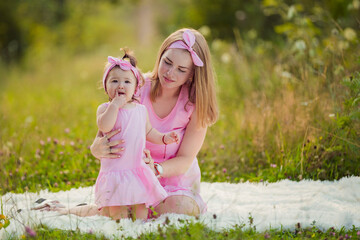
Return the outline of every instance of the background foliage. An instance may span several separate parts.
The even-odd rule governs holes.
[[[179,0],[170,2],[163,0],[115,1],[94,1],[38,0],[30,1],[15,0],[0,2],[0,76],[0,174],[0,193],[31,191],[48,188],[54,191],[75,187],[93,185],[98,172],[99,163],[90,153],[88,148],[96,133],[95,114],[97,106],[106,99],[99,85],[106,55],[118,56],[120,47],[127,46],[134,50],[144,72],[151,71],[160,42],[171,32],[181,27],[192,27],[200,30],[207,38],[213,57],[218,79],[218,98],[221,112],[219,121],[208,130],[207,137],[199,156],[204,181],[274,181],[285,178],[300,180],[305,178],[334,180],[346,176],[360,174],[360,155],[359,76],[360,52],[359,46],[360,0],[302,1],[267,0],[261,1]]]
[[[220,115],[218,122],[209,128],[205,142],[198,156],[203,181],[226,181],[235,183],[245,181],[275,181],[287,178],[297,181],[303,179],[334,180],[353,175],[360,176],[360,52],[359,36],[360,22],[360,0],[264,0],[260,1],[230,0],[136,0],[107,0],[103,1],[85,0],[14,0],[0,2],[0,194],[11,192],[38,191],[46,188],[54,192],[81,186],[93,186],[98,173],[99,163],[90,153],[89,147],[96,133],[95,113],[98,105],[107,100],[100,83],[106,57],[121,55],[119,49],[126,46],[135,51],[140,66],[144,72],[152,70],[158,48],[167,35],[181,27],[192,27],[202,32],[209,43],[218,80],[218,96]],[[248,239],[261,238],[288,239],[320,238],[339,239],[360,236],[359,227],[347,230],[330,228],[322,231],[316,228],[302,229],[299,223],[294,230],[271,230],[258,234],[250,216],[250,229],[240,226],[218,233],[197,224],[190,223],[181,229],[171,229],[164,233],[159,226],[159,232],[140,236],[144,239],[183,236],[216,239],[233,237]],[[38,226],[33,231],[27,226],[25,238],[37,233],[37,238],[82,239],[104,237],[72,231],[64,231]],[[1,229],[14,220],[1,211]]]

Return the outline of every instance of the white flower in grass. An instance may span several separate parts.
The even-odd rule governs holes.
[[[229,53],[223,53],[221,57],[221,61],[224,63],[229,63],[231,59],[231,57]]]
[[[298,51],[301,52],[305,51],[306,47],[306,45],[305,41],[304,41],[300,39],[301,40],[298,40],[294,43],[293,48],[293,49]]]
[[[205,25],[201,27],[197,30],[203,35],[205,36],[203,37],[208,37],[211,33],[211,29],[207,26]]]
[[[357,36],[356,32],[351,28],[345,28],[344,32],[343,32],[345,39],[349,40],[347,41],[352,41],[356,40]]]

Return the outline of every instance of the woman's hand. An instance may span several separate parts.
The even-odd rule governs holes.
[[[109,137],[110,138],[115,135],[121,131],[122,130],[119,129],[112,131],[102,136],[98,133],[98,134],[90,148],[92,154],[97,158],[116,158],[120,157],[122,152],[124,151],[124,147],[118,146],[120,144],[124,143],[124,140],[119,140],[109,141]]]
[[[145,158],[143,159],[145,163],[149,166],[154,173],[155,175],[156,173],[154,166],[154,162],[152,158],[149,150],[148,149],[144,149]]]

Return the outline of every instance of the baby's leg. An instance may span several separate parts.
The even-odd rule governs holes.
[[[146,204],[140,204],[136,205],[132,205],[131,207],[131,211],[132,219],[134,220],[138,219],[147,220],[148,214],[148,210],[145,205]]]
[[[108,216],[112,218],[114,220],[122,219],[124,218],[128,218],[129,216],[128,211],[128,207],[126,206],[114,206],[112,207],[108,207],[104,208],[103,212],[105,216],[108,211]]]

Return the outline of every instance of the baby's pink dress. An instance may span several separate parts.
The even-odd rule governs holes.
[[[117,119],[113,130],[121,128],[121,132],[112,137],[111,140],[116,140],[123,139],[126,143],[126,147],[120,158],[111,159],[105,158],[101,158],[101,168],[96,182],[95,191],[95,201],[99,209],[104,207],[143,204],[147,207],[151,206],[166,198],[167,194],[158,181],[152,170],[143,161],[144,155],[143,150],[145,146],[146,136],[146,126],[147,112],[145,106],[137,103],[134,108],[128,109],[119,109]]]
[[[187,125],[194,110],[194,104],[188,103],[188,88],[183,84],[176,104],[168,116],[164,118],[159,118],[154,111],[150,98],[151,80],[146,79],[145,84],[141,89],[141,103],[146,106],[152,127],[163,133],[167,132],[176,131],[180,137],[180,141],[182,141]],[[201,174],[197,158],[195,158],[191,166],[185,174],[180,175],[167,178],[159,178],[160,183],[164,188],[169,196],[179,195],[182,196],[187,196],[195,200],[199,207],[201,213],[206,212],[207,207],[200,195],[200,184]],[[172,143],[166,146],[166,153],[164,158],[165,145],[157,145],[146,141],[146,148],[150,150],[151,155],[155,162],[163,162],[176,156],[177,153],[181,144]]]

